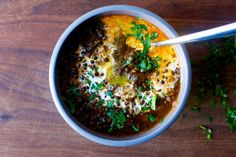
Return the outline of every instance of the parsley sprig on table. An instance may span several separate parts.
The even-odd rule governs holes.
[[[231,66],[236,72],[236,36],[222,39],[219,43],[207,43],[208,49],[208,54],[203,57],[201,61],[201,67],[204,66],[206,71],[203,75],[203,73],[199,74],[198,79],[194,83],[196,87],[195,91],[197,92],[196,100],[196,104],[190,108],[193,111],[200,111],[201,107],[201,103],[211,98],[210,104],[211,108],[215,108],[215,107],[219,101],[223,110],[224,108],[226,120],[225,120],[231,132],[235,131],[236,127],[236,109],[230,103],[230,96],[229,98],[230,89],[226,87],[228,82],[225,82],[227,75],[225,72],[226,67]],[[197,69],[197,64],[193,64],[193,68]],[[199,127],[204,130],[208,130],[207,127]],[[212,135],[206,135],[210,138],[212,138]],[[212,130],[206,132],[208,132],[212,134]]]
[[[137,24],[137,23],[133,21],[130,23],[134,26],[132,27],[131,28],[131,32],[132,30],[133,34],[128,34],[128,36],[132,36],[134,37],[138,40],[143,44],[143,48],[142,52],[136,54],[134,57],[137,63],[137,68],[142,72],[146,72],[153,69],[158,68],[158,61],[162,60],[161,59],[160,57],[152,58],[149,56],[148,55],[149,48],[151,47],[151,41],[157,38],[158,36],[159,35],[155,32],[154,32],[150,34],[147,31],[147,26],[143,24]]]
[[[213,136],[213,133],[211,129],[203,125],[200,125],[199,127],[203,132],[204,136],[205,134],[207,138],[209,140],[211,140]]]

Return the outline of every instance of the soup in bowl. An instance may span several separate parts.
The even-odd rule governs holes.
[[[72,24],[62,35],[55,48],[51,59],[50,68],[50,87],[54,101],[61,115],[68,123],[71,127],[84,136],[98,143],[115,146],[124,146],[136,144],[146,141],[158,135],[171,125],[180,113],[185,103],[188,96],[191,78],[190,71],[189,59],[185,49],[182,45],[167,46],[159,47],[153,47],[151,43],[165,40],[177,36],[176,32],[165,22],[161,18],[150,12],[137,7],[127,6],[108,6],[90,12],[81,17]]]

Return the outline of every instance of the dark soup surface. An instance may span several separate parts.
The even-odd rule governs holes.
[[[107,135],[118,136],[127,136],[139,133],[147,130],[162,122],[165,117],[176,104],[180,86],[180,70],[179,61],[173,46],[157,47],[152,47],[150,43],[168,39],[157,27],[142,19],[134,17],[122,15],[114,15],[109,16],[98,17],[85,22],[76,28],[67,39],[62,48],[58,60],[57,67],[57,79],[60,93],[66,106],[77,121],[93,131]]]

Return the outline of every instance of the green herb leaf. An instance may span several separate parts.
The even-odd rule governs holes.
[[[105,100],[104,99],[100,99],[97,104],[98,108],[99,107],[105,103]]]
[[[70,100],[68,100],[69,107],[72,114],[74,114],[76,111],[77,107],[74,101]]]
[[[145,35],[145,40],[143,44],[144,44],[143,52],[141,52],[147,55],[148,51],[149,50],[151,41],[149,36],[148,33]]]
[[[141,72],[146,71],[147,67],[147,63],[146,60],[141,60],[140,64],[138,66],[141,70]]]
[[[157,32],[153,32],[151,35],[150,39],[153,40],[157,38],[158,37],[158,33]]]
[[[97,84],[92,84],[91,89],[94,90],[98,90],[97,86],[95,85]]]
[[[149,37],[148,31],[147,33],[147,28],[145,25],[141,24],[135,24],[137,23],[133,21],[130,23],[134,26],[132,28],[131,26],[131,31],[135,33],[131,34],[126,35],[136,37],[137,40],[140,40],[143,45],[143,51],[139,53],[135,56],[137,64],[137,66],[141,72],[146,72],[150,70],[154,69],[158,67],[158,64],[156,59],[152,59],[152,58],[148,56],[148,52],[151,45],[151,40],[154,40],[159,35],[156,33],[152,33]]]
[[[236,90],[234,90],[233,93],[234,96],[236,96]]]
[[[72,85],[69,91],[71,95],[76,96],[81,96],[82,95],[79,91],[75,85]]]
[[[150,115],[149,113],[148,118],[150,121],[150,122],[154,123],[152,122],[155,122],[155,118],[151,113]]]
[[[123,64],[123,67],[127,66],[131,64],[131,61],[127,59]]]
[[[134,132],[139,132],[140,131],[139,128],[135,127],[135,125],[132,125],[132,128]]]
[[[146,100],[147,99],[146,96],[142,96],[144,97],[141,99]]]
[[[142,97],[142,94],[141,93],[143,89],[141,89],[143,88],[139,86],[137,90],[138,90],[137,93],[137,97],[140,98]]]
[[[88,71],[88,75],[92,77],[93,77],[93,75],[92,71]]]
[[[163,118],[162,118],[159,123],[161,123],[165,120]]]
[[[112,119],[112,122],[109,129],[108,130],[109,134],[110,133],[116,128],[119,129],[123,128],[125,121],[126,123],[126,118],[123,112],[119,111],[117,113],[112,109],[111,108],[109,112],[107,112],[108,117]]]
[[[116,103],[119,104],[120,104],[121,100],[120,102],[120,99],[116,99]]]
[[[168,93],[164,92],[162,92],[162,94],[164,97],[168,97],[169,96]]]
[[[213,121],[213,117],[209,115],[207,115],[207,118],[209,122],[212,122]]]
[[[123,125],[126,121],[126,118],[123,112],[120,111],[119,110],[115,116],[116,119],[118,123],[121,123],[122,125],[123,127]]]
[[[112,133],[113,131],[113,127],[110,126],[109,130],[108,128],[108,133]],[[113,125],[112,124],[112,126],[113,126]]]
[[[101,89],[101,88],[105,86],[106,85],[102,82],[98,84],[97,87]]]
[[[211,100],[210,104],[212,108],[215,108],[216,104],[216,100]]]
[[[211,129],[203,125],[200,125],[199,127],[203,132],[203,134],[205,134],[208,140],[211,140],[213,136],[212,131]]]
[[[223,100],[222,98],[221,105],[225,110],[227,107],[228,103],[227,99],[224,98]]]
[[[90,86],[91,82],[88,78],[84,76],[85,79],[88,85]]]
[[[152,110],[154,110],[155,112],[156,108],[156,101],[157,97],[155,93],[152,97],[150,106]]]
[[[115,115],[115,113],[113,109],[110,109],[109,113],[108,111],[107,113],[108,117],[112,119],[114,119]]]
[[[147,107],[142,107],[141,110],[144,111],[144,112],[149,110],[149,108]]]
[[[223,91],[220,85],[216,85],[216,89],[215,92],[216,96],[221,96],[223,92]]]
[[[190,109],[190,111],[195,112],[199,112],[201,110],[200,106],[196,105],[192,106]]]
[[[102,82],[97,85],[95,84],[92,84],[91,89],[94,90],[101,90],[103,86],[104,88],[105,84]]]
[[[95,98],[98,96],[94,93],[90,95],[89,98],[90,101],[95,99]]]
[[[112,98],[113,94],[111,91],[106,91],[108,92],[104,93]]]
[[[111,100],[107,101],[107,107],[109,108],[113,107],[113,105],[115,101],[116,100]]]
[[[230,127],[231,132],[235,131],[236,127],[236,108],[228,107],[228,109],[226,111],[226,117],[227,115],[226,121],[228,125],[229,129]]]
[[[230,98],[228,94],[229,93],[229,89],[228,89],[223,86],[228,84],[225,80],[227,80],[226,76],[225,71],[228,66],[232,66],[234,69],[236,66],[236,61],[235,63],[236,57],[236,36],[233,37],[229,37],[218,40],[217,45],[214,41],[210,43],[207,43],[208,49],[208,54],[203,57],[200,68],[204,67],[204,73],[198,73],[198,79],[195,83],[197,91],[197,104],[199,105],[201,102],[206,101],[206,103],[209,98],[213,97],[215,99],[210,101],[211,107],[215,107],[217,102],[219,101],[221,103],[221,107],[224,109],[226,117],[226,122],[231,131],[234,131],[236,127],[235,116],[236,109],[230,106]],[[209,137],[211,137],[210,134]]]
[[[98,67],[96,66],[94,66],[94,71],[97,72],[98,72]]]
[[[139,26],[143,29],[147,31],[147,26],[143,24],[139,24]]]
[[[150,80],[146,80],[146,82],[148,85],[152,85],[152,81]]]

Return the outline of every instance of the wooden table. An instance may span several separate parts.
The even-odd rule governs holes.
[[[146,156],[165,157],[205,156],[220,157],[236,156],[236,133],[230,133],[224,121],[223,111],[219,108],[213,111],[214,119],[213,123],[207,122],[204,111],[209,111],[209,107],[206,104],[202,113],[189,113],[189,106],[192,106],[190,97],[190,102],[184,110],[185,118],[181,115],[171,128],[160,136],[146,143],[131,147],[125,148],[117,148],[100,145],[90,141],[81,136],[69,127],[59,114],[52,100],[49,88],[48,77],[48,71],[50,58],[55,44],[58,39],[67,26],[80,16],[88,11],[102,6],[114,4],[125,4],[134,5],[145,8],[159,15],[168,21],[180,34],[184,34],[236,21],[236,0],[145,0],[147,1],[137,0],[130,1],[126,0],[119,1],[101,0],[67,0],[0,0],[0,157],[76,157],[83,156],[110,157],[119,156],[142,157]],[[191,58],[198,61],[206,52],[203,44],[198,45],[192,44],[187,46]],[[197,126],[202,123],[208,124],[214,131],[214,139],[211,141],[207,141]]]

